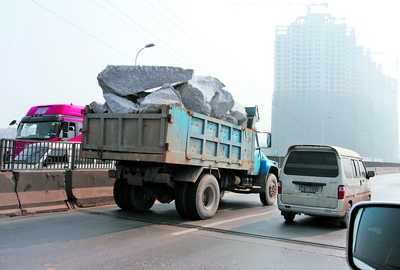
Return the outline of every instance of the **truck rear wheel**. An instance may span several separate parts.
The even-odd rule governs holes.
[[[275,203],[277,195],[277,179],[275,175],[271,173],[266,176],[266,179],[265,192],[260,192],[259,194],[260,200],[263,205],[272,205]]]
[[[188,206],[188,210],[191,217],[197,219],[208,219],[214,216],[218,208],[220,199],[219,200],[220,192],[218,182],[216,178],[211,174],[202,174],[196,182],[192,184],[188,185],[188,195],[187,200]]]
[[[127,195],[128,187],[127,183],[119,179],[116,179],[114,183],[113,192],[113,194],[114,200],[118,207],[124,210],[127,210],[132,209],[127,201],[128,196]]]
[[[178,213],[181,217],[186,218],[190,217],[187,204],[187,197],[188,187],[190,183],[186,182],[177,182],[175,190],[175,207]]]
[[[145,187],[139,186],[133,186],[128,186],[129,190],[130,188],[129,199],[130,205],[131,205],[133,209],[132,210],[140,211],[140,212],[149,210],[154,204],[156,199],[153,197],[147,192],[146,191]]]

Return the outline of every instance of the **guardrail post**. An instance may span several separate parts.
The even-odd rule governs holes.
[[[5,154],[4,150],[5,148],[4,146],[5,142],[2,138],[1,140],[0,151],[0,166],[1,164],[0,169],[4,169],[6,168],[3,168],[4,160],[4,152]]]
[[[73,170],[75,169],[76,155],[76,145],[78,144],[74,143],[73,142],[72,147],[71,159],[70,168],[68,169]]]

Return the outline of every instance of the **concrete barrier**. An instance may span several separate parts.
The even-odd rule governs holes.
[[[370,167],[366,169],[375,171],[375,174],[378,175],[387,174],[400,173],[400,167]]]
[[[16,190],[16,186],[14,180],[12,171],[7,171],[3,172],[0,172],[0,215],[6,215],[10,216],[21,215],[21,212],[17,195]]]
[[[14,172],[14,176],[17,186],[16,190],[18,195],[21,210],[23,214],[28,214],[44,212],[62,211],[66,211],[69,209],[66,202],[67,201],[67,197],[65,189],[65,171],[25,171],[21,172]]]
[[[108,178],[108,170],[98,170],[94,171],[82,170],[75,170],[73,171],[67,171],[66,176],[67,192],[69,200],[68,201],[71,208],[82,207],[89,207],[113,204],[115,203],[113,197],[113,189],[114,179]]]

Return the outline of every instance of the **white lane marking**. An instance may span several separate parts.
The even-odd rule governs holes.
[[[167,235],[169,236],[175,236],[188,233],[199,230],[194,228],[193,229],[189,229],[174,233],[171,233]]]
[[[225,220],[209,224],[202,226],[203,227],[211,227],[222,224],[236,221],[244,219],[256,217],[270,214],[278,211],[277,209],[275,210],[264,213],[249,215],[231,219],[227,220]],[[189,229],[174,233],[171,233],[167,235],[169,236],[173,236],[180,235],[193,232],[199,230],[194,228],[193,229]]]

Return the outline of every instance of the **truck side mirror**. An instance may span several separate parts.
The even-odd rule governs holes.
[[[271,148],[272,144],[272,137],[271,133],[268,133],[267,136],[267,147],[270,148]]]
[[[352,269],[400,269],[400,231],[398,227],[400,223],[400,203],[380,202],[361,202],[353,206],[350,214],[348,231],[347,232],[347,262]]]

